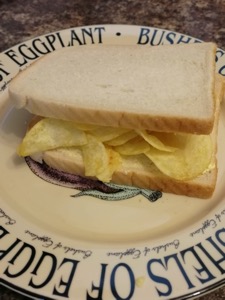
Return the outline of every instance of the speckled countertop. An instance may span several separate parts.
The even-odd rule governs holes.
[[[105,24],[126,24],[150,26],[158,27],[180,32],[208,41],[213,41],[217,43],[219,47],[225,49],[225,0],[177,0],[154,0],[77,0],[73,1],[55,0],[0,0],[0,52],[18,43],[43,34],[54,31],[67,28],[86,25]],[[29,299],[24,296],[18,294],[0,285],[0,300],[16,300]],[[198,299],[204,300],[225,299],[225,288],[223,287],[213,292]]]

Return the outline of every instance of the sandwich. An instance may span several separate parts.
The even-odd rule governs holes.
[[[52,168],[106,182],[128,185],[191,197],[210,198],[215,190],[217,175],[217,133],[220,104],[224,90],[224,83],[215,70],[215,59],[216,45],[212,43],[197,43],[193,44],[146,47],[135,45],[109,45],[77,47],[67,47],[46,55],[18,74],[11,82],[9,88],[10,98],[15,107],[27,109],[34,117],[28,127],[27,133],[18,148],[18,154],[23,157],[29,156],[40,163],[44,162]]]

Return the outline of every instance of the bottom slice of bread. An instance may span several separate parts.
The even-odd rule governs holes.
[[[146,189],[159,190],[163,192],[200,198],[207,198],[211,197],[215,188],[217,176],[217,166],[211,170],[192,180],[186,181],[180,181],[169,177],[160,172],[150,160],[145,155],[137,155],[135,156],[122,156],[122,163],[120,167],[113,175],[112,182],[117,184],[130,185]],[[43,159],[47,165],[59,170],[78,175],[84,176],[84,167],[82,155],[80,149],[71,148],[66,149],[61,149],[46,151],[43,155]]]

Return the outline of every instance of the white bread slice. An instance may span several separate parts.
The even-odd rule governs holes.
[[[126,127],[168,132],[185,132],[201,134],[209,134],[213,127],[215,106],[214,99],[215,55],[216,45],[212,43],[197,43],[184,45],[167,45],[155,47],[132,45],[96,45],[63,48],[47,55],[40,59],[15,77],[9,87],[10,98],[17,107],[24,107],[33,114],[67,120],[72,120],[77,122]]]
[[[212,194],[215,187],[217,175],[217,167],[193,180],[187,181],[179,181],[169,177],[160,172],[146,156],[142,155],[122,157],[122,166],[113,175],[111,182],[119,184],[134,186],[141,188],[164,191],[163,192],[201,198],[209,198]],[[73,150],[69,149],[50,150],[43,153],[43,159],[47,165],[55,169],[77,175],[84,176],[84,168],[82,155],[80,150],[74,148]]]
[[[216,85],[216,102],[215,119],[213,131],[211,135],[214,147],[214,152],[212,156],[212,169],[207,170],[203,174],[192,180],[186,181],[182,181],[176,180],[165,175],[157,169],[153,163],[144,155],[130,156],[123,156],[121,166],[113,175],[112,182],[119,184],[137,186],[137,187],[163,191],[163,192],[189,196],[189,197],[208,198],[212,196],[215,188],[217,177],[217,161],[216,157],[217,147],[217,136],[220,107],[220,103],[224,95],[224,83],[220,76],[217,76]],[[42,157],[46,164],[56,169],[66,172],[83,176],[85,172],[82,155],[80,150],[75,148],[68,148],[66,149],[62,149],[52,150],[44,152]]]

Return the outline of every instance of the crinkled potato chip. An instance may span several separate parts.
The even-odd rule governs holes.
[[[88,176],[94,176],[98,177],[101,173],[103,173],[105,168],[108,164],[108,155],[104,145],[91,135],[87,134],[87,140],[88,140],[87,144],[81,147],[85,168],[85,175]]]
[[[27,133],[19,147],[18,152],[19,156],[26,156],[31,155],[35,153],[57,148],[61,147],[80,146],[86,144],[87,142],[86,134],[82,131],[76,128],[76,126],[71,122],[64,121],[55,119],[46,118],[41,120],[32,127]]]
[[[148,133],[144,130],[137,130],[137,133],[145,139],[150,145],[159,150],[164,151],[171,152],[173,152],[178,148],[172,147],[164,143],[158,137],[153,134],[150,134]]]
[[[105,169],[104,172],[101,173],[101,178],[98,177],[99,179],[103,181],[108,182],[111,180],[113,174],[119,167],[121,163],[121,156],[115,151],[111,148],[110,147],[106,147],[106,149],[108,156],[109,159],[108,164]]]
[[[154,132],[150,133],[152,134],[157,138],[165,145],[169,146],[176,149],[184,147],[187,141],[189,135],[185,133],[178,133],[160,132]]]
[[[183,138],[183,146],[175,152],[167,152],[158,150],[153,147],[147,152],[145,154],[156,166],[160,171],[166,175],[178,180],[190,180],[196,177],[204,172],[208,167],[211,161],[213,150],[212,142],[210,136],[206,135],[188,135],[187,133],[185,140]]]
[[[88,176],[96,177],[100,180],[103,181],[108,182],[111,180],[112,176],[113,173],[120,163],[120,156],[111,149],[106,148],[103,143],[97,140],[94,136],[87,134],[88,143],[85,145],[81,147],[82,151],[83,159],[85,167],[85,175]]]
[[[121,128],[106,126],[102,126],[98,128],[91,131],[90,134],[94,135],[99,141],[104,142],[111,140],[121,135],[130,131],[130,129]]]
[[[138,136],[130,140],[124,144],[119,146],[116,146],[114,149],[119,153],[123,155],[136,155],[144,153],[150,149],[150,147],[149,143],[145,141],[142,137]]]
[[[131,131],[125,133],[121,135],[106,142],[107,145],[114,146],[118,146],[124,144],[138,135],[137,134],[135,131],[131,130]]]
[[[27,133],[18,149],[18,155],[23,156],[34,155],[49,150],[60,148],[81,147],[85,170],[85,176],[95,177],[102,181],[106,182],[110,181],[115,170],[117,170],[121,163],[121,159],[120,155],[132,155],[145,154],[155,165],[164,174],[178,180],[189,180],[194,178],[203,173],[210,165],[213,149],[210,136],[200,135],[183,134],[156,132],[149,133],[144,130],[133,130],[122,128],[118,128],[77,123],[49,118],[44,118],[37,123],[33,122],[31,128]]]

